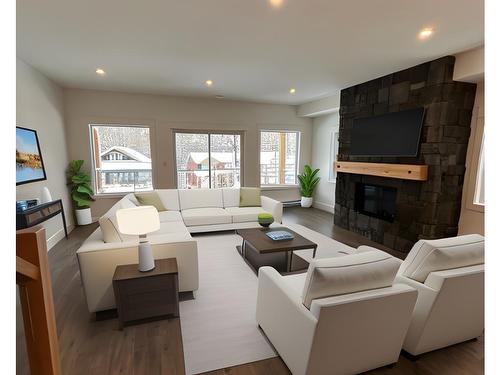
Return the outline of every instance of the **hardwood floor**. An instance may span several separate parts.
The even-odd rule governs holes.
[[[62,240],[49,253],[49,260],[51,271],[63,374],[184,374],[182,340],[179,319],[157,321],[129,327],[122,331],[118,329],[118,319],[97,321],[88,313],[84,297],[75,253],[83,240],[96,228],[97,224],[76,228],[70,235],[68,240]],[[415,362],[401,356],[399,362],[392,368],[382,368],[369,372],[369,374],[452,374],[484,374],[484,338],[478,340],[460,344],[424,355]],[[302,209],[298,207],[285,208],[285,220],[298,223],[353,246],[364,244],[378,247],[387,250],[382,246],[339,228],[333,227],[333,214],[315,209]],[[281,359],[278,357],[206,373],[212,375],[234,374],[238,375],[291,374]],[[18,302],[17,315],[17,374],[29,374],[19,307]]]

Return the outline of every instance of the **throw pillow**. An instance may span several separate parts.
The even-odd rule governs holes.
[[[240,188],[240,200],[239,207],[260,207],[261,205],[261,199],[260,197],[261,193],[261,189],[259,188],[253,188],[244,187]]]
[[[157,192],[152,191],[154,192],[140,193],[135,193],[135,196],[140,205],[144,206],[146,205],[150,206],[154,206],[159,212],[168,210],[164,207],[164,206]]]

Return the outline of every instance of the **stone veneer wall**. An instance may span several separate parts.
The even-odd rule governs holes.
[[[338,160],[372,162],[416,164],[429,165],[429,177],[427,181],[421,182],[344,173],[337,173],[334,221],[336,225],[360,234],[396,250],[407,252],[420,237],[428,239],[455,236],[457,232],[465,170],[465,163],[476,84],[457,82],[452,80],[455,57],[447,56],[442,58],[341,90],[339,144]],[[418,155],[414,157],[350,157],[350,136],[354,119],[410,109],[425,106],[426,111]],[[361,182],[397,188],[396,219],[391,223],[354,212],[355,182]]]

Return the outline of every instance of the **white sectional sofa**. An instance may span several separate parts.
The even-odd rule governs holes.
[[[203,189],[195,190],[161,189],[155,190],[167,210],[159,212],[160,222],[160,230],[148,236],[156,259],[173,257],[177,259],[179,271],[179,291],[194,291],[198,289],[198,264],[197,243],[190,233],[231,230],[258,226],[257,217],[258,213],[271,213],[277,223],[281,222],[283,206],[281,202],[261,196],[261,207],[239,207],[240,190],[229,189]],[[138,237],[121,234],[117,229],[116,214],[117,209],[134,207],[139,204],[133,194],[127,194],[99,219],[100,226],[82,245],[77,252],[81,276],[89,311],[96,312],[114,308],[115,303],[112,285],[112,278],[117,265],[137,263]]]

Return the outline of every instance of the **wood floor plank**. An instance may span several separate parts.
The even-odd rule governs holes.
[[[76,251],[85,238],[96,228],[96,223],[73,230],[68,239],[61,240],[49,253],[49,261],[51,272],[61,359],[62,374],[94,374],[133,375],[152,374],[181,375],[185,372],[180,319],[162,320],[129,327],[120,332],[117,319],[95,321],[87,309],[80,278],[76,256]],[[392,368],[383,368],[368,372],[372,374],[409,375],[415,374],[424,375],[432,374],[455,375],[467,374],[478,375],[484,373],[484,337],[478,340],[460,344],[424,355],[415,362],[401,356],[399,362]],[[285,221],[298,223],[352,246],[356,247],[362,244],[374,246],[387,251],[388,249],[365,238],[334,226],[332,214],[312,208],[291,207],[285,209],[284,216]],[[212,375],[286,375],[291,374],[283,361],[279,357],[205,373]],[[26,356],[22,323],[18,302],[17,315],[17,352],[16,356],[17,374],[29,374],[28,362]],[[392,252],[397,256],[404,258],[404,254]]]

